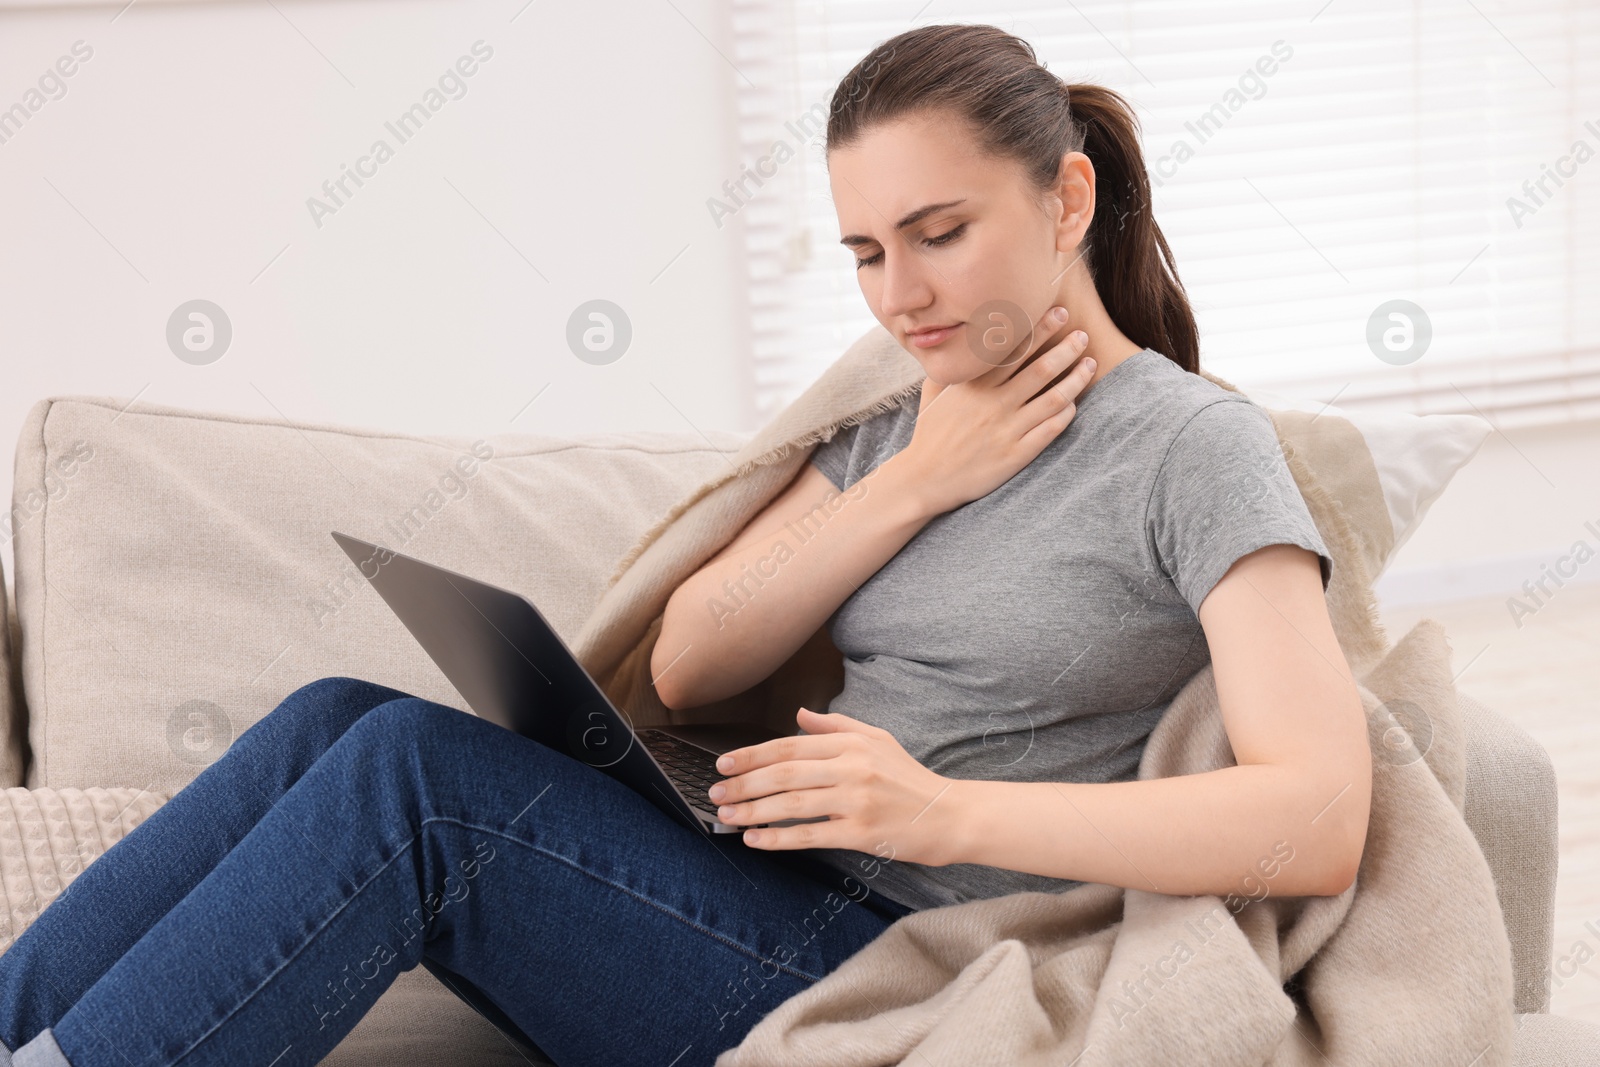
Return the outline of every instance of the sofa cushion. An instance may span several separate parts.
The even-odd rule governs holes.
[[[1350,411],[1324,403],[1256,390],[1243,390],[1252,400],[1269,411],[1281,438],[1312,465],[1322,486],[1337,503],[1362,544],[1362,553],[1372,580],[1376,580],[1418,528],[1424,516],[1458,471],[1475,455],[1494,428],[1488,421],[1475,415]]]
[[[1592,1067],[1600,1049],[1600,1025],[1573,1018],[1539,1013],[1517,1014],[1514,1044],[1513,1067]]]
[[[16,532],[16,585],[30,786],[118,786],[175,792],[294,688],[325,675],[359,676],[456,707],[465,707],[457,693],[328,535],[339,530],[527,595],[571,643],[620,559],[651,523],[715,471],[747,438],[730,432],[597,434],[579,438],[510,434],[482,437],[418,436],[203,413],[109,399],[56,397],[34,405],[17,450],[17,498],[43,495],[43,510]]]
[[[394,981],[339,1044],[321,1061],[319,1067],[389,1067],[398,1063],[426,1067],[433,1065],[470,1065],[474,1067],[554,1067],[553,1062],[538,1049],[528,1047],[498,1029],[472,1006],[452,993],[422,966],[398,974]]]
[[[157,810],[169,797],[149,790],[125,788],[51,789],[32,790],[13,786],[0,791],[0,906],[5,910],[0,931],[0,955],[5,952],[83,869]]]

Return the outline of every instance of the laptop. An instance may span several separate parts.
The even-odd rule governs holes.
[[[827,816],[730,826],[719,820],[706,791],[724,776],[715,769],[715,759],[723,752],[784,736],[751,723],[723,722],[635,729],[625,712],[612,703],[536,607],[525,597],[348,535],[333,531],[331,535],[478,716],[576,758],[623,782],[667,812],[703,832],[734,833],[756,826],[783,826],[827,820]]]

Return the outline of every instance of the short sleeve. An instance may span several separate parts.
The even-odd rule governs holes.
[[[1324,591],[1332,578],[1332,559],[1285,460],[1269,413],[1251,401],[1226,399],[1213,402],[1190,418],[1174,438],[1157,472],[1148,505],[1146,525],[1159,565],[1197,615],[1208,593],[1238,559],[1270,544],[1289,543],[1317,552]]]
[[[861,424],[857,423],[838,430],[831,439],[821,442],[811,454],[809,461],[824,473],[837,489],[843,492],[850,464],[851,453]]]

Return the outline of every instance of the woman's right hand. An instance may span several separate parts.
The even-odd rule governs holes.
[[[922,385],[919,412],[911,442],[902,451],[922,473],[921,486],[928,494],[928,503],[943,513],[989,494],[1029,464],[1068,426],[1076,413],[1076,399],[1094,373],[1092,360],[1081,360],[1066,377],[1039,395],[1083,350],[1087,338],[1078,330],[1035,359],[1036,350],[1066,322],[1066,308],[1052,308],[1035,327],[1027,355],[1016,354],[970,381],[945,387],[926,378]],[[1059,321],[1050,317],[1059,311]]]

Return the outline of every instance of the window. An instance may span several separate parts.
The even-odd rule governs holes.
[[[1203,367],[1233,383],[1369,409],[1482,412],[1503,427],[1600,417],[1600,9],[1574,0],[1425,0],[1404,4],[1326,0],[1238,3],[1176,2],[964,3],[919,11],[916,4],[829,0],[736,0],[731,7],[741,173],[727,202],[746,226],[757,417],[775,415],[874,322],[858,289],[848,251],[840,248],[822,149],[828,103],[837,81],[876,43],[929,22],[990,22],[1030,40],[1043,63],[1068,82],[1098,82],[1123,93],[1140,115],[1156,211],[1199,319]],[[1414,345],[1425,329],[1432,335],[1422,355],[1409,362],[1386,346]],[[1390,301],[1409,301],[1425,315],[1390,317]]]

